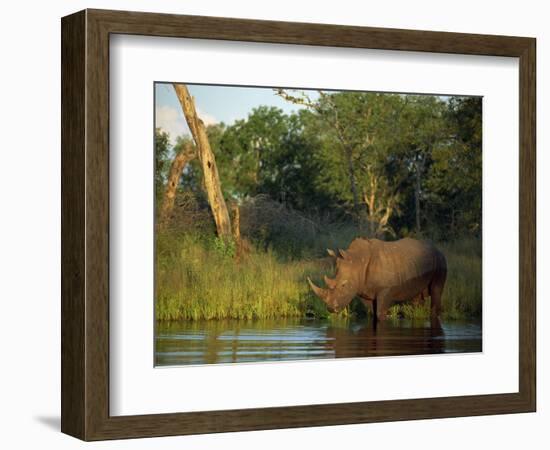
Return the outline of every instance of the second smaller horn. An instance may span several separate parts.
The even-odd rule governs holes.
[[[336,280],[328,278],[325,274],[324,279],[324,280],[326,284],[330,289],[334,289],[336,285]]]

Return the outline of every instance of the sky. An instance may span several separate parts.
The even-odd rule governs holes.
[[[277,96],[271,88],[243,87],[211,85],[199,85],[187,84],[188,89],[194,98],[198,115],[203,121],[207,125],[223,122],[227,125],[231,125],[237,120],[247,118],[253,109],[262,105],[273,106],[281,109],[288,114],[304,107],[299,105],[295,105]],[[173,87],[171,83],[155,83],[155,127],[159,127],[169,133],[172,145],[178,135],[189,134],[189,130]],[[316,93],[312,92],[312,98],[316,98]]]
[[[230,126],[237,120],[246,119],[253,109],[263,105],[277,107],[287,114],[295,112],[304,107],[284,100],[274,92],[273,88],[190,84],[186,84],[191,94],[195,99],[195,104],[198,115],[207,126],[222,122]],[[173,87],[171,83],[156,82],[155,87],[155,128],[161,128],[169,134],[171,145],[175,144],[177,136],[190,135],[189,129]],[[313,100],[317,100],[319,96],[316,90],[303,90]],[[446,101],[451,97],[445,96],[439,96],[442,100]],[[290,94],[300,96],[291,90]]]

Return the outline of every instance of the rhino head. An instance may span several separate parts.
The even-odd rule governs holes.
[[[361,274],[364,274],[364,266],[363,261],[353,257],[343,250],[340,250],[340,256],[336,259],[337,273],[334,279],[323,277],[328,288],[324,289],[317,286],[308,278],[308,281],[315,294],[326,304],[329,311],[333,313],[339,312],[348,305],[359,292],[362,281]]]

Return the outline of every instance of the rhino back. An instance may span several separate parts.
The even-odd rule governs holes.
[[[440,254],[436,248],[429,243],[409,238],[405,238],[394,242],[387,242],[376,240],[372,240],[371,258],[366,281],[369,286],[375,288],[381,288],[405,286],[414,280],[429,280],[438,269],[440,258]]]

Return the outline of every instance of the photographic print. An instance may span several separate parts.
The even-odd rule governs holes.
[[[482,97],[275,87],[255,87],[156,82],[155,89],[154,151],[155,155],[155,366],[166,366],[476,352],[482,351]]]

